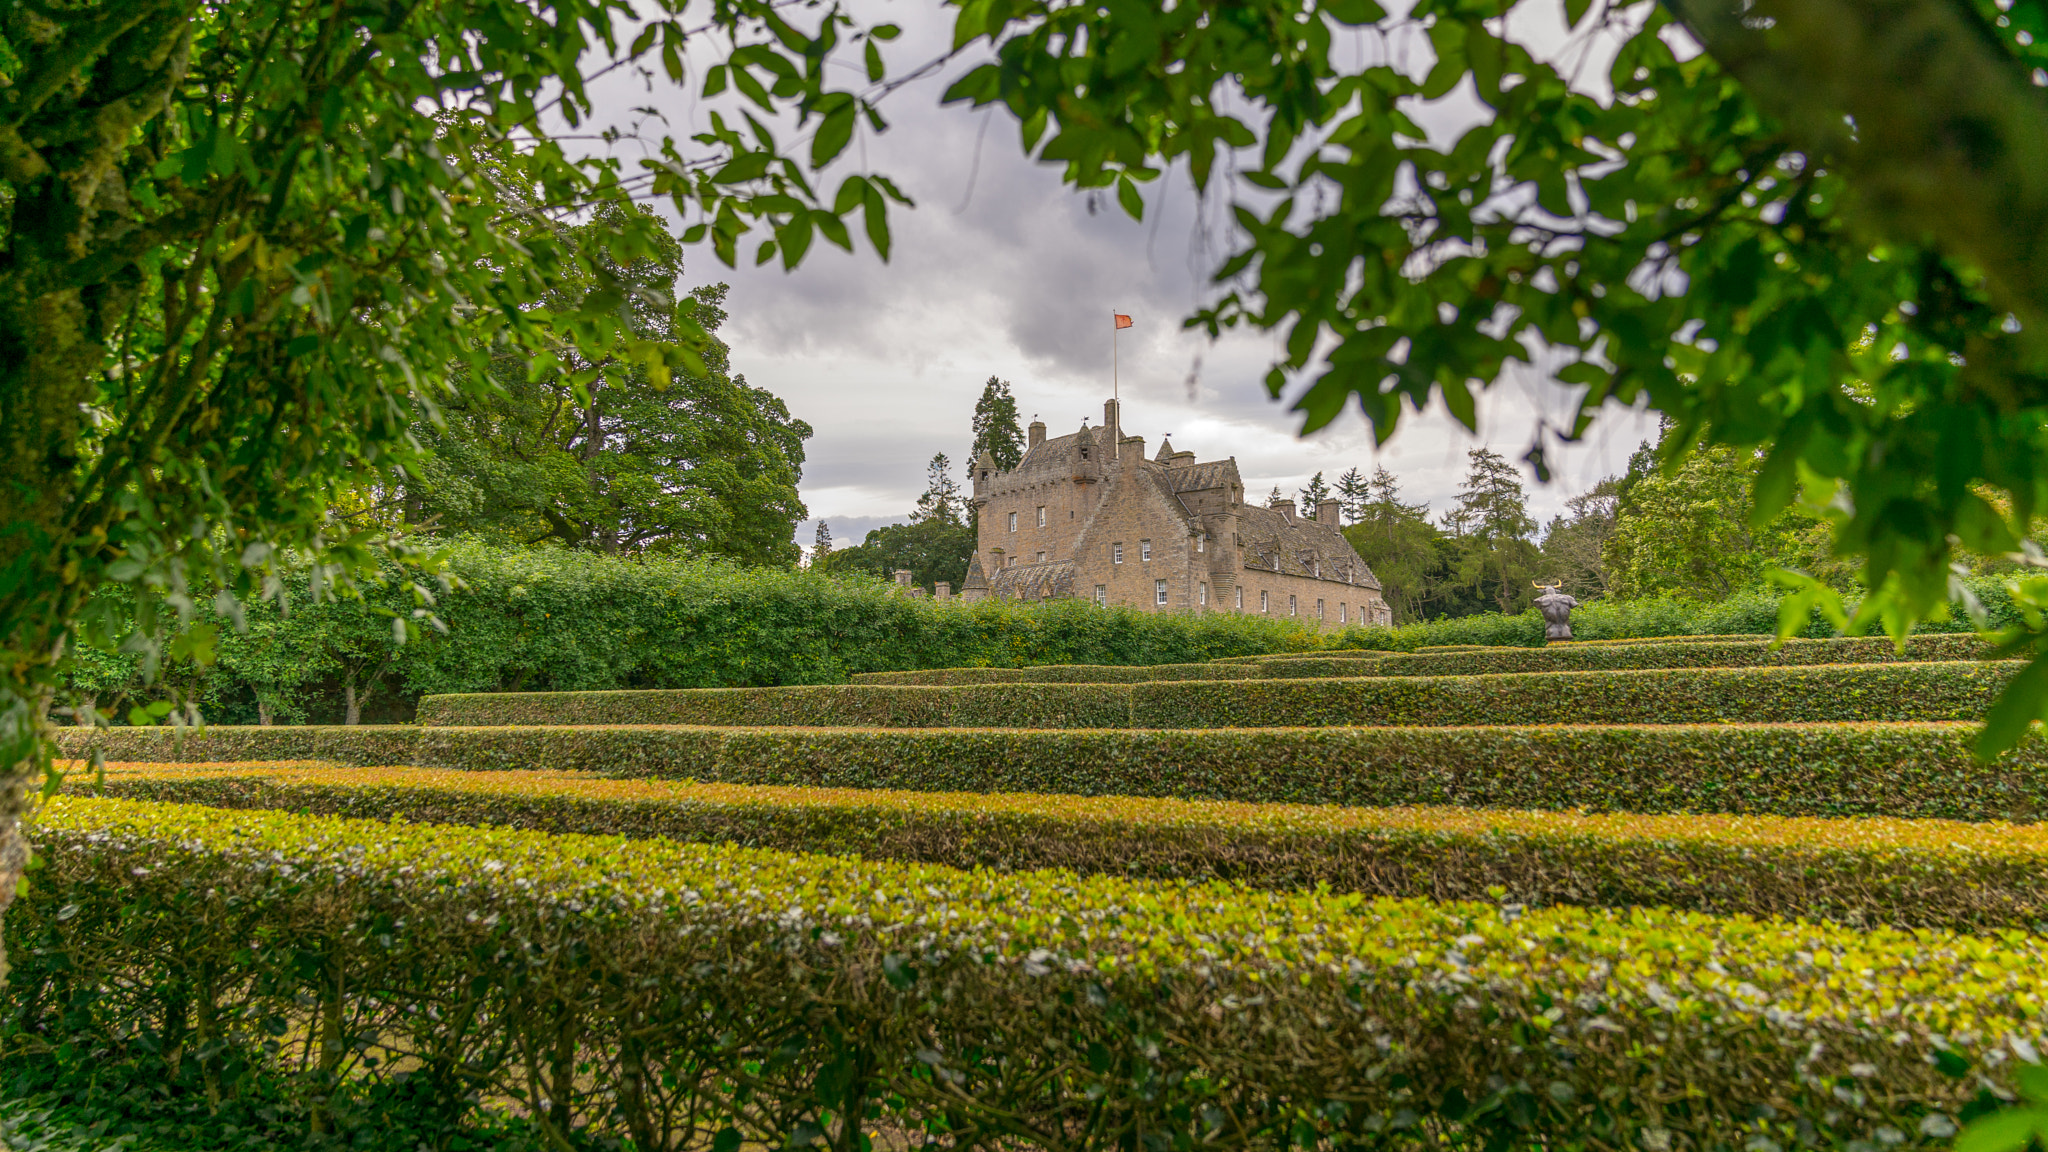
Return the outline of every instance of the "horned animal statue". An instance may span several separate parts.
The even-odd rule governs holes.
[[[1546,641],[1570,641],[1573,635],[1570,623],[1570,611],[1579,604],[1574,597],[1561,592],[1561,584],[1545,585],[1532,581],[1532,585],[1543,593],[1533,601],[1546,622]]]

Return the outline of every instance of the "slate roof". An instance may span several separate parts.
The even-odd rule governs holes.
[[[990,582],[990,594],[997,598],[1033,600],[1074,596],[1076,581],[1076,571],[1074,561],[1064,560],[1033,564],[1019,564],[1002,568]]]
[[[1382,585],[1344,539],[1311,522],[1297,521],[1291,524],[1279,510],[1246,503],[1240,507],[1239,534],[1243,543],[1242,560],[1245,567],[1325,579],[1377,589]]]

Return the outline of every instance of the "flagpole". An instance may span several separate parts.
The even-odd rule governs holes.
[[[1113,371],[1113,399],[1116,403],[1117,417],[1116,426],[1111,429],[1113,445],[1113,461],[1120,465],[1120,418],[1121,414],[1118,363],[1118,326],[1116,322],[1117,314],[1113,307],[1112,312]]]

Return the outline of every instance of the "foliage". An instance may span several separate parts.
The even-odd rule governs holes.
[[[1552,437],[1582,437],[1608,401],[1644,401],[1675,419],[1678,439],[1764,452],[1751,523],[1765,526],[1802,494],[1833,524],[1842,555],[1867,558],[1861,627],[1900,629],[1947,606],[1952,552],[2013,553],[2035,510],[2048,506],[2048,405],[2036,383],[2048,368],[2048,288],[2031,241],[2014,244],[2014,219],[2048,219],[2048,180],[2027,142],[2048,138],[2048,103],[2030,77],[2048,58],[2048,29],[2030,7],[2015,17],[1983,3],[1909,0],[1881,21],[1852,5],[1767,3],[1761,11],[1691,0],[1644,8],[1568,3],[1569,45],[1536,59],[1504,3],[1425,2],[1393,17],[1371,0],[1327,6],[1280,0],[1243,12],[1206,2],[1155,11],[967,0],[956,21],[956,43],[992,45],[996,57],[954,85],[953,99],[1006,106],[1020,121],[1025,151],[1063,165],[1070,185],[1113,190],[1130,215],[1144,212],[1137,185],[1184,161],[1201,191],[1230,196],[1241,239],[1216,273],[1223,295],[1191,319],[1213,334],[1243,324],[1280,334],[1286,350],[1266,381],[1277,397],[1295,372],[1313,375],[1297,404],[1308,430],[1327,425],[1354,399],[1384,440],[1406,407],[1440,398],[1457,419],[1476,428],[1473,384],[1501,379],[1509,360],[1569,359],[1561,378],[1584,386],[1573,419],[1540,429],[1527,457],[1542,474]],[[1464,91],[1485,109],[1457,135],[1433,138],[1410,114]],[[1981,147],[1955,149],[1947,124],[1982,124]],[[1261,149],[1256,168],[1218,162],[1219,145]],[[2048,707],[2048,676],[2028,679],[2022,710]],[[1579,71],[1613,46],[1605,77]],[[1430,45],[1420,58],[1396,47],[1413,37]],[[1361,34],[1375,51],[1337,51]],[[1671,45],[1705,45],[1686,59]]]
[[[515,546],[553,540],[568,547],[609,552],[667,551],[724,556],[748,563],[794,564],[793,524],[807,515],[796,491],[810,425],[791,417],[780,400],[731,373],[729,347],[714,335],[725,319],[725,284],[678,292],[683,250],[658,222],[647,226],[656,239],[650,251],[627,263],[610,259],[603,244],[627,216],[652,215],[634,206],[605,205],[589,222],[559,229],[557,240],[605,274],[565,278],[524,312],[544,331],[575,317],[597,298],[615,299],[634,340],[672,343],[683,333],[700,334],[697,366],[653,375],[611,353],[594,359],[578,349],[573,328],[557,337],[547,361],[532,366],[526,349],[508,346],[493,350],[485,386],[461,389],[417,428],[428,453],[402,492],[409,519],[449,535],[474,535]]]
[[[1014,470],[1021,460],[1026,445],[1025,436],[1020,426],[1018,410],[1008,382],[991,375],[976,403],[972,423],[973,439],[967,458],[970,468],[978,466],[984,453],[989,454],[996,470],[1006,472]]]
[[[1614,590],[1604,549],[1614,534],[1618,521],[1621,480],[1610,476],[1598,482],[1591,490],[1567,499],[1565,512],[1553,518],[1544,533],[1541,545],[1547,577],[1559,582],[1565,592],[1585,602],[1608,595]]]
[[[555,548],[505,549],[469,540],[444,545],[450,586],[433,591],[433,606],[447,632],[428,627],[402,569],[387,565],[383,583],[364,578],[357,599],[312,598],[314,571],[284,571],[279,598],[245,605],[241,632],[207,603],[196,608],[194,622],[219,629],[221,658],[209,669],[172,665],[177,685],[212,723],[257,723],[265,709],[276,722],[345,719],[345,677],[354,673],[366,719],[409,719],[413,701],[426,692],[677,687],[834,683],[863,671],[976,664],[1165,664],[1316,647],[1315,636],[1288,622],[1232,614],[1166,615],[1073,602],[936,604],[840,567],[859,548],[837,552],[823,570],[752,569],[706,558],[619,558]],[[69,681],[56,702],[64,710],[91,701],[119,722],[132,707],[159,702],[165,687],[143,682],[138,655],[87,648],[68,663]],[[407,623],[406,643],[398,644],[393,619]]]
[[[1313,515],[1319,504],[1333,498],[1333,492],[1323,479],[1323,473],[1319,470],[1311,478],[1307,485],[1297,493],[1298,507],[1307,515]]]
[[[1987,764],[1971,757],[1974,725],[1959,723],[1776,724],[1363,727],[1167,730],[741,728],[512,726],[471,728],[381,727],[210,727],[193,734],[158,727],[60,732],[66,754],[83,758],[96,746],[110,762],[331,761],[358,766],[406,764],[466,771],[551,770],[737,784],[997,794],[1116,796],[1376,807],[1426,805],[1489,809],[2025,821],[2048,820],[2048,745],[2034,738]],[[89,781],[91,768],[81,760],[75,771]]]
[[[491,826],[585,835],[646,837],[1006,870],[1053,868],[1154,879],[1233,880],[1264,888],[1318,888],[1383,896],[1612,907],[1645,906],[1999,932],[2048,919],[2048,827],[1942,821],[1478,811],[1460,808],[1347,808],[1154,799],[744,785],[593,778],[582,773],[453,771],[445,769],[146,765],[111,773],[101,794],[119,798],[450,825]]]
[[[1490,601],[1502,613],[1528,605],[1534,596],[1529,580],[1541,567],[1540,556],[1531,540],[1538,526],[1526,509],[1527,500],[1518,471],[1503,458],[1484,446],[1467,451],[1471,465],[1455,505],[1443,515],[1451,539],[1450,581],[1467,588],[1475,599]]]
[[[911,516],[912,523],[936,522],[950,526],[960,526],[966,523],[965,509],[958,482],[951,476],[951,462],[943,452],[935,454],[928,464],[926,489],[921,495]]]
[[[715,118],[691,157],[669,140],[649,141],[637,170],[551,134],[557,124],[573,135],[593,110],[583,68],[596,57],[652,62],[680,82],[686,30],[710,20],[740,59],[714,68],[742,88],[763,91],[746,67],[770,67],[778,96],[816,127],[808,163],[823,166],[845,149],[868,99],[825,82],[831,49],[869,36],[836,10],[811,32],[791,27],[766,0],[741,0],[681,19],[685,0],[433,0],[395,5],[276,0],[206,5],[182,0],[90,0],[57,5],[11,5],[0,16],[0,205],[0,457],[9,461],[0,508],[0,909],[12,898],[27,853],[17,831],[27,778],[45,755],[46,701],[66,652],[127,636],[146,676],[168,658],[209,658],[219,629],[193,621],[197,600],[219,588],[219,616],[268,593],[281,554],[302,550],[340,582],[403,544],[330,519],[336,493],[396,488],[420,461],[411,435],[422,412],[483,383],[493,349],[547,366],[566,341],[587,364],[638,365],[655,384],[675,370],[702,376],[709,335],[682,323],[671,343],[636,334],[609,271],[648,258],[665,242],[653,217],[623,212],[585,248],[560,243],[555,222],[647,193],[672,196],[727,255],[742,220],[778,229],[792,258],[818,233],[850,248],[845,219],[860,214],[871,242],[886,253],[891,184],[856,173],[814,189],[794,164],[772,173],[726,125]],[[543,325],[526,311],[567,283],[610,285]],[[108,582],[133,587],[135,617],[109,618],[93,593]],[[767,38],[797,55],[766,65],[751,42]],[[509,188],[534,189],[535,203],[515,202]]]
[[[1606,1132],[1619,1145],[1649,1125],[1688,1145],[1735,1143],[1754,1128],[1752,1084],[1771,1083],[1776,1105],[1836,1144],[1950,1115],[1974,1100],[1977,1067],[1999,1088],[2007,1037],[2033,1038],[2042,954],[2026,933],[1987,937],[1634,909],[1521,908],[1040,873],[1009,874],[711,846],[64,798],[50,815],[51,867],[9,929],[34,996],[12,999],[18,1035],[132,1024],[108,1055],[201,1039],[199,1066],[240,1058],[295,1077],[319,1108],[344,1108],[396,1079],[338,1038],[375,1033],[422,1057],[407,1083],[463,1118],[476,1097],[510,1100],[555,1134],[587,1126],[651,1147],[816,1140],[852,1148],[863,1124],[917,1131],[934,1122],[1018,1141],[1086,1114],[1113,1131],[1151,1131],[1242,1148],[1290,1142],[1377,1146],[1392,1122],[1439,1142]],[[78,968],[131,974],[80,998],[67,975]],[[208,981],[209,963],[246,956],[248,980]],[[1508,1031],[1553,1037],[1542,1045],[1492,1042]],[[296,1040],[262,1048],[267,1026]],[[1667,1038],[1647,1053],[1638,1038],[1655,1030]],[[1859,1091],[1865,1072],[1886,1090]]]
[[[1381,583],[1382,597],[1392,610],[1395,623],[1404,624],[1422,618],[1430,598],[1428,578],[1436,566],[1438,531],[1429,521],[1427,504],[1407,504],[1401,500],[1397,479],[1382,464],[1366,484],[1344,535]]]
[[[1761,585],[1765,574],[1780,568],[1799,569],[1845,589],[1855,580],[1853,571],[1832,558],[1832,532],[1826,522],[1801,509],[1787,509],[1762,526],[1753,526],[1748,514],[1762,457],[1752,450],[1704,445],[1684,455],[1676,472],[1657,469],[1647,448],[1638,452],[1618,489],[1614,526],[1600,554],[1616,597],[1678,596],[1712,602]]]
[[[883,684],[1086,683],[1134,683],[1165,680],[1215,680],[1285,678],[1313,678],[1370,674],[1369,663],[1380,658],[1380,654],[1338,652],[1318,655],[1290,654],[1277,658],[1229,659],[1200,663],[1139,666],[1087,665],[1046,665],[1022,667],[967,667],[912,671],[860,673],[853,676],[854,683]]]
[[[912,727],[1184,728],[1267,727],[1364,723],[1432,726],[1482,724],[1935,721],[1980,719],[2017,670],[2009,665],[1950,660],[1938,663],[1601,670],[1562,676],[1547,672],[1438,676],[1150,681],[1135,683],[1021,683],[935,686],[871,684],[723,689],[433,695],[420,701],[420,721],[433,725],[601,724],[798,725]]]
[[[976,546],[976,529],[965,523],[914,514],[911,523],[890,525],[870,530],[861,545],[834,553],[828,570],[835,573],[862,574],[893,581],[896,570],[909,570],[913,587],[931,590],[937,581],[947,581],[956,592],[965,582],[968,564]]]
[[[823,565],[833,552],[833,538],[827,522],[821,518],[817,523],[814,533],[814,542],[809,557],[810,563]]]

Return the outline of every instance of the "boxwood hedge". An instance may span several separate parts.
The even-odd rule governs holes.
[[[444,769],[155,765],[109,775],[105,794],[126,798],[599,835],[619,834],[1006,869],[1057,867],[1151,878],[1232,879],[1263,887],[1308,887],[1443,899],[1504,898],[1525,904],[1662,905],[1728,914],[1804,916],[1852,922],[1996,929],[2034,924],[2048,917],[2048,826],[1935,821],[1562,813],[1432,808],[1356,808],[1006,793],[916,792],[621,780],[558,772],[463,772]]]
[[[1540,648],[1488,648],[1451,652],[1391,654],[1373,664],[1371,675],[1464,675],[1497,673],[1695,667],[1853,664],[1977,660],[1988,657],[1993,646],[1973,636],[1936,634],[1908,637],[1902,651],[1891,639],[1863,637],[1789,641],[1774,651],[1768,639],[1717,640],[1678,644],[1590,643],[1584,646],[1559,644]]]
[[[2048,965],[2041,936],[1879,930],[1657,910],[1537,909],[1035,872],[1014,874],[710,846],[58,798],[42,818],[46,867],[7,921],[14,1035],[48,1044],[88,1027],[111,1049],[144,1044],[214,1067],[240,1059],[283,1068],[319,1108],[405,1075],[408,1092],[459,1115],[485,1100],[511,1103],[557,1136],[628,1137],[639,1147],[860,1147],[867,1131],[935,1132],[989,1146],[1067,1143],[1196,1146],[1441,1144],[1717,1148],[1802,1138],[1818,1146],[1934,1142],[1984,1087],[2010,1092],[2012,1055],[2038,1052]]]
[[[1533,648],[1468,646],[1404,653],[1262,658],[1243,661],[1133,667],[1079,665],[1020,668],[966,668],[860,674],[853,681],[874,684],[958,684],[1036,682],[1142,682],[1172,680],[1306,678],[1407,675],[1464,675],[1523,672],[1977,660],[1988,656],[1992,646],[1972,635],[1932,635],[1908,637],[1903,651],[1888,638],[1863,637],[1789,641],[1775,651],[1769,638],[1697,638],[1691,643],[1594,642]]]
[[[929,684],[936,685],[1002,683],[1133,683],[1170,680],[1228,680],[1339,677],[1370,674],[1380,654],[1339,654],[1328,656],[1291,656],[1247,662],[1218,662],[1145,666],[1053,665],[1016,668],[978,667],[856,674],[851,680],[860,684]]]
[[[1712,669],[1679,669],[1289,680],[1179,681],[1121,684],[868,685],[563,693],[497,693],[426,697],[420,704],[420,720],[433,725],[552,724],[664,724],[928,727],[1146,728],[1634,722],[1944,720],[1979,719],[2017,666],[1957,661],[1945,662]]]
[[[166,729],[117,729],[98,736],[112,760],[328,760],[357,765],[408,764],[470,770],[541,768],[751,784],[945,791],[1062,793],[1367,806],[1438,805],[1470,807],[2008,820],[2048,819],[2048,743],[2032,739],[1988,765],[1971,757],[1974,726],[1963,724],[1588,726],[1204,730],[738,729],[670,727],[304,728],[210,728],[179,741]],[[85,752],[92,733],[67,729],[63,744],[73,756]]]

